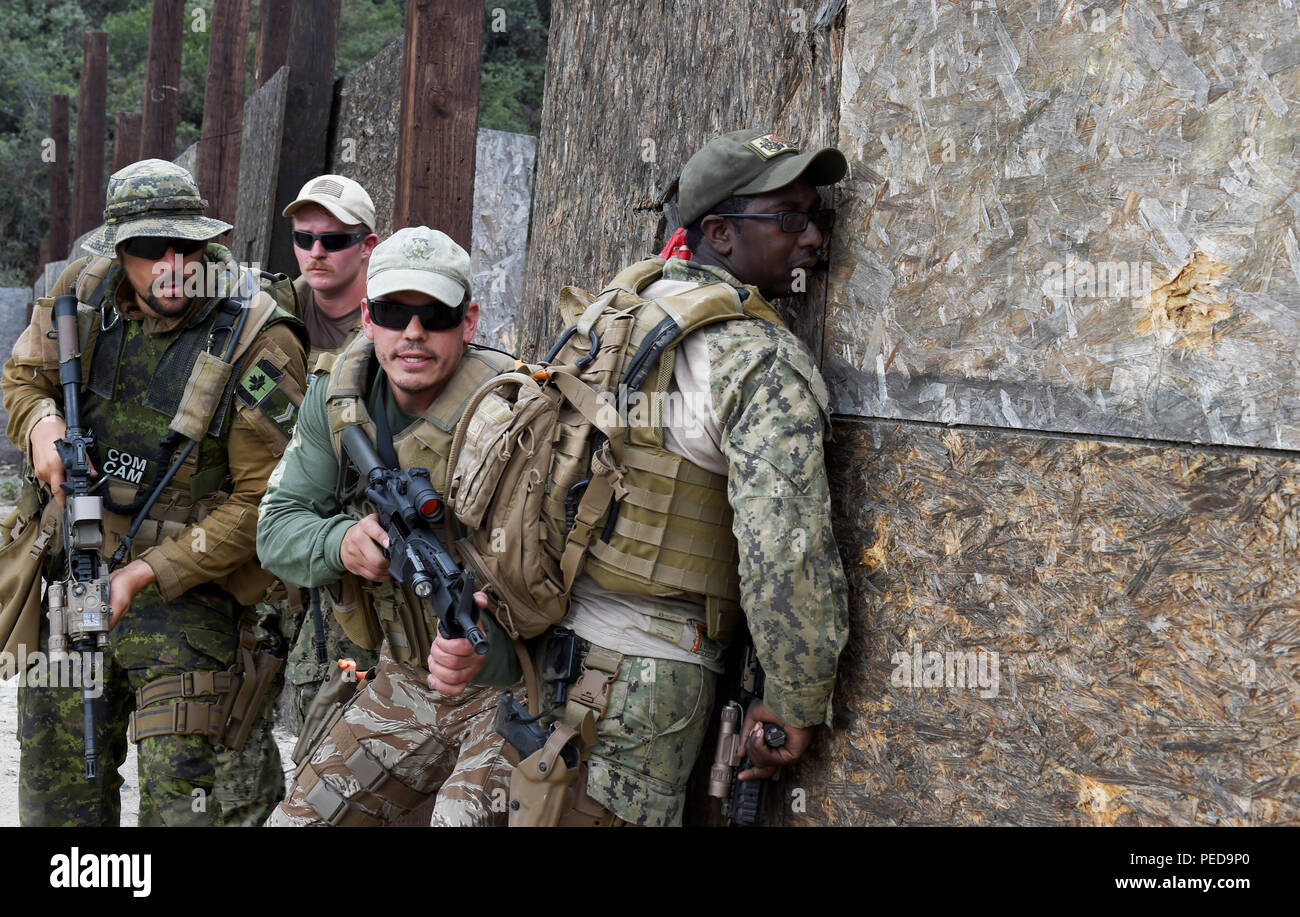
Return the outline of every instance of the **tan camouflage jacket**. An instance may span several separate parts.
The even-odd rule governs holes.
[[[169,600],[202,583],[222,579],[254,559],[257,512],[269,476],[279,460],[291,432],[271,421],[259,406],[248,407],[236,397],[227,445],[229,473],[234,486],[229,498],[203,520],[205,551],[191,551],[193,525],[139,554],[155,573],[159,590]],[[53,341],[44,340],[44,331],[52,327],[52,298],[73,292],[76,279],[87,259],[80,259],[67,267],[45,299],[34,308],[32,322],[15,345],[13,355],[4,365],[0,384],[9,418],[6,436],[26,451],[30,463],[30,432],[37,421],[48,415],[61,415],[62,394],[58,379],[57,349]],[[293,329],[283,323],[266,328],[249,348],[234,371],[239,378],[264,357],[286,368],[278,387],[295,390],[300,398],[305,386],[305,351]],[[142,321],[148,334],[165,333],[181,325],[193,312],[168,320],[146,317],[135,306],[129,284],[121,283],[112,295],[118,310],[126,321]]]

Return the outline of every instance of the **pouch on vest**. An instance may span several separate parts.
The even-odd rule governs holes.
[[[356,575],[347,572],[337,583],[328,584],[321,590],[328,599],[333,614],[349,640],[362,649],[372,650],[378,647],[383,638],[383,633],[368,590],[364,589]]]
[[[327,727],[332,726],[335,714],[345,706],[364,685],[364,676],[358,677],[356,670],[339,665],[333,668],[328,679],[317,691],[305,714],[298,741],[292,751],[291,758],[298,765],[304,764],[327,732]]]
[[[0,643],[7,658],[18,658],[25,654],[19,649],[25,646],[27,655],[37,651],[41,610],[41,576],[46,556],[59,545],[60,515],[56,501],[50,499],[42,504],[40,491],[35,483],[27,481],[22,489],[17,507],[0,525],[0,603]]]

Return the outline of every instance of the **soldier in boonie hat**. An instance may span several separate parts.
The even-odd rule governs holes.
[[[109,258],[118,257],[117,246],[131,238],[142,237],[160,237],[202,241],[210,240],[231,229],[231,225],[223,221],[203,216],[207,203],[201,196],[193,178],[187,170],[170,162],[156,159],[147,159],[128,165],[109,177],[103,223],[81,246],[91,254]]]

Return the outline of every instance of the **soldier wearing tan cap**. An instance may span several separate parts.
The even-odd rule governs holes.
[[[361,302],[366,294],[366,269],[379,237],[373,232],[376,221],[374,204],[360,183],[340,175],[327,174],[309,180],[282,214],[292,220],[294,251],[301,273],[294,286],[302,320],[306,323],[311,343],[307,366],[313,379],[323,359],[332,360],[361,327]],[[375,654],[352,643],[328,611],[322,614],[319,595],[307,594],[292,615],[299,623],[286,668],[286,678],[294,687],[295,705],[300,719],[305,719],[311,702],[339,659],[353,659],[362,671],[376,663]]]
[[[358,638],[380,646],[377,670],[324,730],[320,739],[300,763],[287,797],[266,823],[271,826],[394,824],[435,794],[434,826],[505,826],[509,762],[501,755],[504,739],[491,728],[502,686],[516,685],[521,673],[508,638],[488,613],[480,621],[493,648],[487,657],[476,655],[468,640],[439,637],[431,601],[418,599],[410,587],[394,583],[385,549],[391,546],[340,443],[345,428],[360,427],[389,467],[427,468],[436,487],[444,480],[452,434],[471,395],[487,379],[514,366],[507,355],[471,345],[479,310],[469,295],[469,255],[445,234],[422,226],[399,230],[377,247],[369,264],[362,330],[309,389],[294,436],[271,480],[259,513],[259,556],[267,567],[319,587]]]
[[[302,317],[307,324],[312,343],[313,358],[321,351],[338,349],[360,326],[360,304],[365,295],[365,274],[370,255],[379,240],[374,232],[375,210],[370,196],[358,182],[340,175],[322,175],[306,183],[295,200],[282,213],[292,220],[294,251],[302,275],[295,285],[300,302],[305,301]]]

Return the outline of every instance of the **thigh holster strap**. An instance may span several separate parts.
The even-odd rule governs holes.
[[[560,719],[582,735],[585,745],[589,746],[595,743],[594,724],[604,713],[608,704],[610,686],[616,678],[623,656],[616,651],[590,644],[581,664],[580,673],[571,687]]]
[[[136,744],[145,738],[173,734],[187,735],[194,734],[205,735],[213,744],[217,744],[225,724],[225,713],[222,705],[198,702],[184,702],[132,712],[129,719],[128,739]]]
[[[345,718],[339,717],[328,732],[344,762],[345,769],[359,784],[361,793],[378,802],[386,802],[404,811],[412,810],[425,801],[429,795],[410,788],[389,772],[380,761],[362,746]],[[331,826],[376,826],[384,824],[383,820],[363,810],[328,785],[317,771],[315,764],[309,763],[297,774],[301,789],[305,792],[306,803]]]
[[[327,784],[316,771],[313,766],[309,765],[298,773],[299,786],[305,793],[305,800],[318,815],[331,826],[356,827],[378,827],[384,824],[382,820],[350,804],[348,800]]]
[[[238,686],[238,677],[228,672],[204,671],[191,671],[177,675],[158,679],[143,686],[136,691],[136,705],[139,710],[163,701],[198,696],[228,694]]]

